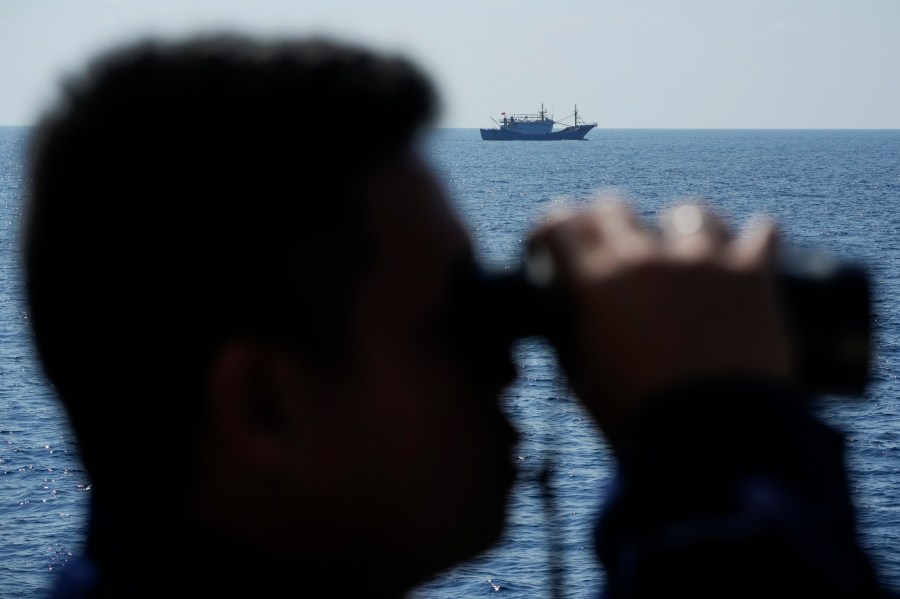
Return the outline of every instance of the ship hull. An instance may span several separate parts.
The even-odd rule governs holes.
[[[495,141],[543,141],[566,140],[585,140],[585,135],[597,125],[594,124],[587,124],[583,125],[572,126],[559,130],[550,132],[545,134],[533,135],[526,134],[513,130],[504,128],[494,129],[480,129],[481,137],[484,140]]]

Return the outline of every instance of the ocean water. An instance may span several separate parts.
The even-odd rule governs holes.
[[[477,129],[435,130],[424,146],[472,233],[481,260],[495,265],[519,258],[527,233],[557,201],[583,202],[600,190],[614,189],[632,199],[642,217],[652,220],[667,205],[687,197],[702,197],[738,226],[760,213],[776,219],[788,244],[823,248],[843,258],[863,263],[872,275],[875,337],[871,382],[863,397],[823,397],[818,404],[821,417],[846,433],[848,470],[858,511],[860,537],[887,584],[900,590],[900,353],[900,130],[593,130],[585,142],[531,143],[481,141]],[[552,349],[538,341],[526,341],[516,349],[520,377],[504,397],[504,408],[523,434],[518,453],[521,476],[511,501],[509,527],[500,542],[484,555],[439,576],[412,593],[415,599],[454,599],[503,593],[508,597],[596,597],[605,577],[592,552],[591,529],[615,464],[592,422],[576,403],[557,368]],[[41,373],[31,344],[19,273],[19,233],[27,175],[24,162],[30,128],[0,127],[0,599],[42,597],[81,547],[91,489],[63,415]],[[536,483],[543,468],[551,469],[546,488]]]

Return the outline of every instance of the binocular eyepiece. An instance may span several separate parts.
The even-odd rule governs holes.
[[[777,272],[777,288],[795,359],[795,378],[800,385],[813,393],[858,395],[864,392],[868,379],[871,341],[870,287],[866,270],[858,264],[843,262],[824,252],[813,250],[790,250],[780,255]],[[566,296],[554,284],[549,257],[537,253],[528,257],[521,265],[494,270],[477,268],[466,277],[465,293],[459,295],[457,307],[467,314],[468,324],[482,342],[511,342],[526,337],[544,337],[558,347],[567,344],[573,332]]]

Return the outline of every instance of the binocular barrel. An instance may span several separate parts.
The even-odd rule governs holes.
[[[870,286],[866,270],[858,265],[840,261],[822,251],[792,250],[780,255],[777,274],[779,298],[793,348],[796,381],[812,393],[857,395],[863,393],[868,382],[872,339],[870,305]],[[564,294],[553,284],[552,265],[546,262],[549,257],[533,254],[520,266],[504,268],[496,271],[480,270],[475,277],[471,311],[477,312],[477,326],[483,334],[493,334],[506,341],[529,337],[544,337],[556,345],[565,344],[572,334],[571,314]]]

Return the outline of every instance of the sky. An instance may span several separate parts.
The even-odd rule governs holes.
[[[423,66],[434,78],[442,97],[441,127],[492,127],[502,113],[535,113],[543,106],[558,120],[569,122],[577,104],[579,116],[604,128],[900,128],[900,0],[412,0],[0,0],[0,125],[31,125],[52,101],[62,79],[75,75],[93,55],[142,36],[181,37],[199,32],[230,30],[259,36],[328,35],[407,55]]]

